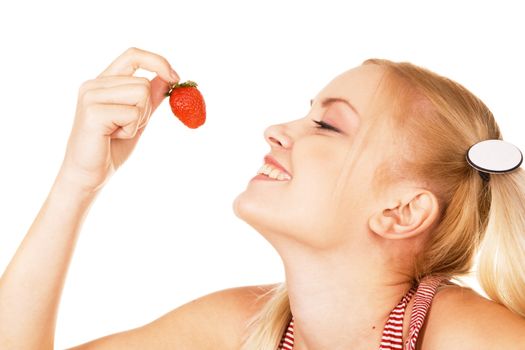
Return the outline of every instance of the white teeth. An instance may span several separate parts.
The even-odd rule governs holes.
[[[291,176],[285,173],[280,173],[279,176],[282,176],[284,180],[291,180]],[[279,180],[279,177],[278,178]]]
[[[271,178],[279,180],[290,180],[291,178],[289,175],[272,166],[268,164],[264,164],[258,171],[257,173],[260,174],[264,174],[270,177]]]
[[[279,171],[281,170],[275,169],[274,169],[269,173],[268,177],[269,175],[270,178],[277,179],[277,175],[282,172]]]
[[[263,171],[263,172],[265,175],[269,175],[270,173],[273,169],[270,165],[266,164],[265,165]]]
[[[271,172],[272,168],[266,164],[264,164],[258,171],[257,173],[259,174],[263,174],[267,175]]]

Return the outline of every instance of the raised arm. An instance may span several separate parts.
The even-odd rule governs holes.
[[[158,55],[132,47],[122,54],[96,79],[85,82],[80,88],[74,124],[68,142],[64,160],[49,194],[19,247],[0,279],[0,349],[35,349],[44,350],[53,349],[57,311],[67,271],[81,227],[97,195],[110,177],[130,155],[148,122],[152,113],[162,101],[168,88],[168,83],[180,80],[166,60]],[[151,81],[132,75],[138,67],[157,73],[157,77]]]

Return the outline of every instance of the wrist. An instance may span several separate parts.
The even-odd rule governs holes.
[[[90,186],[83,184],[79,176],[73,174],[62,168],[59,172],[52,187],[52,192],[66,195],[70,198],[85,200],[93,199],[100,192],[101,186],[97,189]]]

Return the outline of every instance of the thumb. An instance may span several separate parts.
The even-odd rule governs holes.
[[[150,84],[151,104],[152,109],[151,113],[153,113],[156,109],[159,106],[166,96],[165,95],[169,90],[170,84],[162,79],[158,75],[153,79],[152,79]]]

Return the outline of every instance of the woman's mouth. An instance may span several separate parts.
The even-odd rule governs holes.
[[[281,181],[286,181],[291,179],[291,176],[285,172],[271,164],[266,163],[262,166],[257,173],[266,177],[270,179]]]
[[[256,176],[251,180],[258,180],[281,181],[288,181],[292,179],[291,175],[280,163],[269,154],[264,157],[264,164],[258,171]]]

